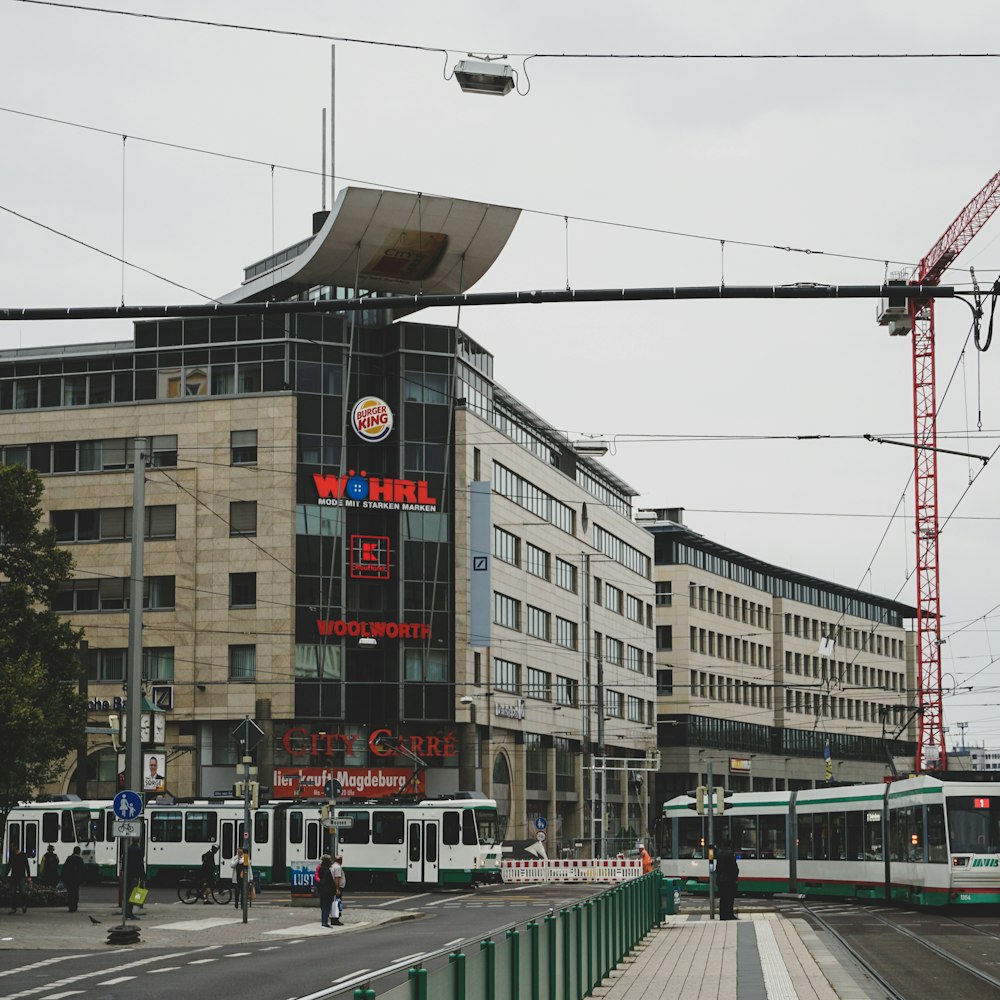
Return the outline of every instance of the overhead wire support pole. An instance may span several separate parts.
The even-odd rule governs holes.
[[[497,292],[390,295],[378,299],[379,309],[414,310],[433,307],[471,307],[483,305],[503,305],[690,300],[746,300],[878,299],[892,296],[911,300],[924,300],[930,297],[964,300],[974,294],[951,286],[915,285],[817,285],[808,283],[776,286],[674,286],[630,288],[530,290]],[[129,306],[0,307],[0,321],[17,321],[113,319],[139,319],[342,312],[356,312],[372,308],[372,299],[366,296],[345,299]]]

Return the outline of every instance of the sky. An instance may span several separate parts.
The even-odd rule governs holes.
[[[1000,166],[990,123],[1000,58],[735,60],[552,58],[538,54],[1000,53],[1000,8],[995,3],[737,2],[504,3],[300,0],[280,5],[254,0],[109,0],[113,9],[340,37],[336,44],[335,185],[391,187],[515,206],[524,210],[508,246],[474,291],[678,285],[878,284],[893,270],[909,271]],[[561,431],[610,441],[609,468],[637,490],[636,507],[684,507],[691,529],[760,559],[915,605],[912,449],[871,443],[863,435],[912,440],[911,344],[876,325],[874,300],[611,303],[465,308],[459,325],[495,355],[497,380]],[[0,0],[0,307],[195,303],[237,288],[245,265],[307,236],[321,203],[322,109],[330,106],[331,41]],[[938,469],[942,520],[940,582],[947,745],[1000,745],[1000,627],[1000,463],[941,454]],[[1000,442],[1000,350],[976,352],[966,305],[941,299],[936,311],[940,446],[988,457]],[[129,322],[0,323],[0,348],[131,339]],[[466,96],[447,75],[469,52],[509,56],[521,90],[503,98]],[[968,288],[971,267],[987,290],[1000,271],[1000,212],[943,279]],[[429,322],[455,323],[454,308],[420,313]]]

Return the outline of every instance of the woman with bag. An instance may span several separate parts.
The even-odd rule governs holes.
[[[329,855],[324,855],[320,865],[317,892],[320,901],[321,923],[322,927],[331,927],[330,919],[331,911],[337,895],[337,887],[331,869],[331,859]]]

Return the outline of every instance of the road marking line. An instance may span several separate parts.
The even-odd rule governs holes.
[[[406,962],[414,960],[422,957],[427,953],[421,952],[399,957],[391,961],[394,962]]]
[[[268,946],[257,949],[259,951],[264,952],[273,950],[277,950],[283,946],[273,945],[272,946]],[[297,943],[295,942],[287,942],[290,944]]]
[[[44,1000],[60,1000],[63,998],[83,993],[83,990],[71,990],[47,996]]]
[[[459,938],[446,943],[441,947],[450,947],[459,943],[466,939],[463,938]]]
[[[206,964],[219,960],[216,958],[204,958],[206,959],[200,959],[191,961],[187,964]]]
[[[375,906],[380,907],[387,906],[396,902],[402,902],[420,898],[430,895],[429,891],[421,894],[398,897],[390,899],[382,903],[375,904]]]
[[[97,983],[96,986],[111,986],[138,978],[132,974],[127,976],[122,976]]]
[[[176,971],[182,967],[179,966],[174,966],[170,967],[166,967],[148,970],[147,974],[155,974],[167,972],[172,971]]]
[[[371,970],[367,969],[359,969],[349,974],[342,976],[337,979],[330,981],[335,984],[351,978],[362,975]]]
[[[252,954],[252,952],[240,952],[238,953],[228,953],[222,957],[227,958],[244,957]]]
[[[53,964],[77,958],[84,957],[80,954],[72,954],[47,959],[16,968],[0,971],[0,977],[8,976],[38,969]],[[89,954],[101,954],[99,953],[86,953]]]

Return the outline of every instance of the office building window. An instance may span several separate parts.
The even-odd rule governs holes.
[[[573,649],[577,649],[577,642],[578,628],[577,623],[557,616],[556,621],[556,640],[557,644],[566,648]]]
[[[520,566],[520,539],[515,535],[498,526],[494,526],[494,556],[498,559],[511,565]]]
[[[655,585],[655,602],[657,607],[668,607],[672,605],[672,581],[657,581]]]
[[[657,650],[672,650],[672,626],[668,625],[656,626],[656,646]]]
[[[229,680],[240,681],[254,680],[256,673],[256,645],[229,645]]]
[[[606,584],[604,605],[609,610],[619,614],[623,613],[623,600],[624,594],[622,590],[610,584]]]
[[[541,609],[528,605],[526,619],[526,630],[528,635],[548,641],[551,639],[551,617],[550,613]]]
[[[257,464],[257,431],[253,430],[231,431],[231,465]]]
[[[629,721],[641,723],[645,721],[644,703],[642,699],[631,695],[626,697],[626,716]]]
[[[550,576],[550,553],[530,543],[526,543],[525,556],[525,568],[527,572],[543,579],[548,580]]]
[[[614,664],[621,665],[623,661],[623,657],[624,645],[622,641],[606,635],[605,656],[607,662]]]
[[[569,591],[575,593],[577,592],[577,574],[576,566],[564,560],[556,557],[556,575],[555,582],[558,587]]]
[[[525,672],[525,697],[540,700],[551,700],[551,673],[528,666]]]
[[[495,690],[515,693],[519,693],[519,681],[520,665],[514,662],[499,658],[494,658],[493,681],[493,686]]]
[[[624,718],[624,698],[622,693],[608,689],[605,693],[605,714],[610,717],[617,718]]]
[[[230,536],[237,536],[243,535],[250,536],[257,534],[257,506],[256,501],[232,501],[230,505]]]
[[[494,592],[494,622],[499,625],[520,631],[521,603],[516,600],[498,592]]]
[[[578,688],[579,682],[575,679],[557,675],[555,679],[554,692],[554,698],[557,704],[565,706],[575,707],[578,703]]]
[[[628,669],[642,673],[644,664],[643,650],[629,644],[626,651],[626,659],[625,664]]]
[[[230,581],[230,608],[256,607],[256,572],[246,572],[244,573],[231,573],[229,577]]]
[[[538,791],[546,790],[548,785],[547,778],[547,754],[540,734],[527,733],[524,737],[526,788],[531,790]]]
[[[656,693],[659,695],[669,696],[673,694],[673,668],[656,669]],[[692,671],[691,693],[696,695],[696,683],[694,679],[695,675]]]
[[[142,675],[145,680],[156,681],[172,681],[174,677],[174,647],[151,647],[143,649],[143,662]]]
[[[643,620],[643,605],[641,600],[631,595],[627,595],[626,606],[627,616],[629,620],[642,624]]]

